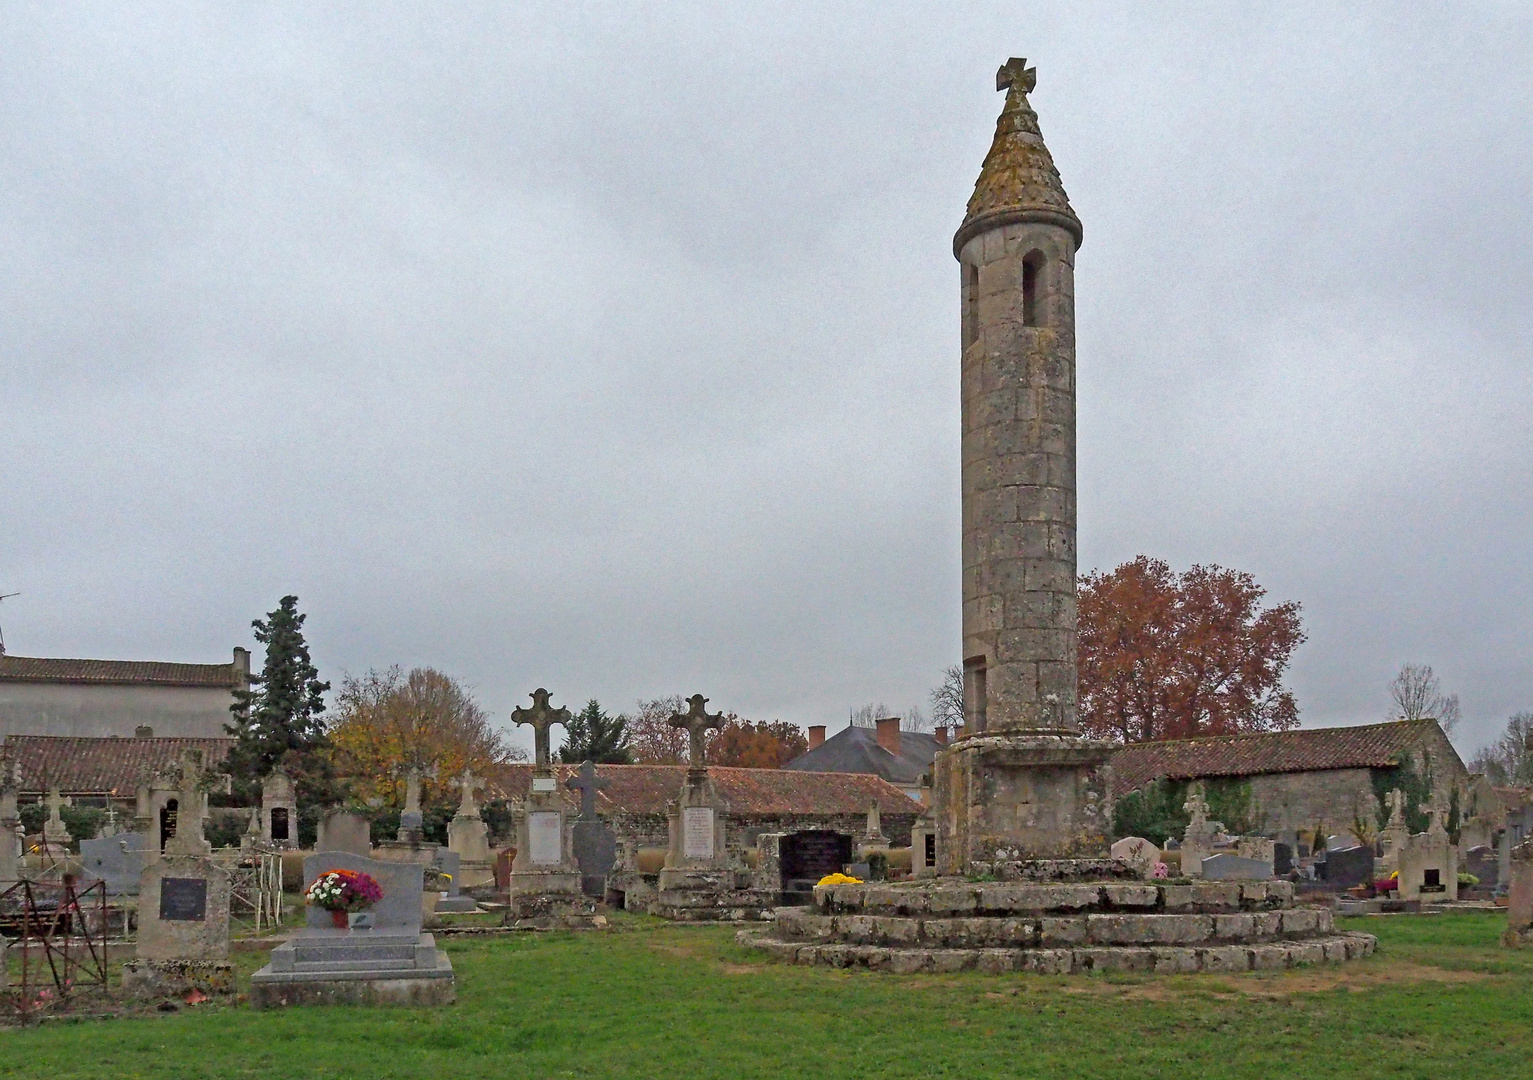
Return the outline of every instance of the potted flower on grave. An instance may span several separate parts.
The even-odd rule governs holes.
[[[364,872],[341,869],[332,869],[319,874],[305,892],[306,903],[330,912],[333,924],[338,930],[349,927],[350,915],[366,910],[382,898],[382,889],[376,879]]]

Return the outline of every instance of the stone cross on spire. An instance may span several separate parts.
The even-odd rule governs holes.
[[[580,820],[592,821],[597,819],[595,804],[597,792],[609,788],[612,781],[597,778],[594,763],[589,758],[582,763],[578,776],[566,777],[565,786],[571,790],[579,790],[581,794]]]
[[[1422,803],[1419,807],[1421,811],[1430,815],[1429,832],[1446,832],[1445,822],[1451,810],[1450,800],[1440,789],[1432,793],[1429,801]]]
[[[474,794],[485,786],[485,779],[476,776],[470,768],[466,768],[455,783],[461,790],[462,794],[457,814],[459,817],[472,818],[479,818],[479,807]]]
[[[530,725],[534,728],[535,750],[535,765],[538,771],[546,774],[550,768],[550,750],[549,727],[554,724],[566,726],[570,723],[571,715],[567,708],[552,709],[549,705],[549,691],[540,687],[530,694],[534,703],[531,709],[519,707],[513,710],[512,719],[518,725]]]
[[[1027,67],[1025,58],[1011,58],[998,69],[996,79],[996,91],[1009,90],[1015,85],[1022,93],[1030,93],[1036,88],[1036,69]]]
[[[687,730],[690,736],[689,759],[689,768],[695,770],[704,768],[706,764],[706,751],[705,734],[708,729],[719,730],[723,725],[723,713],[707,714],[705,706],[709,699],[700,694],[694,694],[688,700],[690,708],[686,714],[673,714],[669,719],[670,726]]]

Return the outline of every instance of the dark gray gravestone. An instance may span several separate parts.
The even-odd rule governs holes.
[[[606,880],[616,860],[617,845],[615,835],[607,822],[598,819],[593,821],[577,820],[572,824],[572,838],[573,854],[581,872],[582,892],[587,896],[600,897],[605,896]]]
[[[1279,842],[1274,844],[1274,860],[1273,871],[1275,876],[1286,877],[1293,869],[1293,849],[1287,844]]]
[[[1486,846],[1477,846],[1468,851],[1464,862],[1460,869],[1478,878],[1480,887],[1493,887],[1498,884],[1499,874],[1499,863],[1498,854],[1494,848]]]
[[[140,876],[150,856],[151,837],[145,833],[124,833],[117,835],[82,841],[80,845],[82,862],[87,879],[96,879],[105,882],[107,895],[137,895]]]
[[[1375,856],[1371,847],[1356,846],[1327,851],[1325,880],[1332,889],[1341,890],[1372,881]]]

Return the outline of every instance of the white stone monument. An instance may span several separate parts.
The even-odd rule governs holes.
[[[548,691],[541,687],[532,693],[533,708],[516,708],[511,716],[515,723],[529,725],[534,729],[535,763],[529,793],[513,811],[517,852],[510,871],[508,923],[529,928],[560,926],[578,927],[591,925],[596,903],[581,892],[581,872],[573,854],[572,815],[552,769],[549,730],[553,724],[567,725],[571,717],[567,708],[551,709]]]

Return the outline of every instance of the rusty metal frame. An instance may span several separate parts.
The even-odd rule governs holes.
[[[66,1002],[83,989],[108,986],[107,946],[108,908],[104,881],[77,890],[73,876],[67,874],[59,884],[23,879],[0,894],[0,925],[18,931],[15,939],[5,944],[20,948],[20,984],[10,982],[9,975],[0,982],[0,1008],[10,1012],[24,1025],[42,1012]],[[0,953],[0,959],[10,952],[9,947]]]

